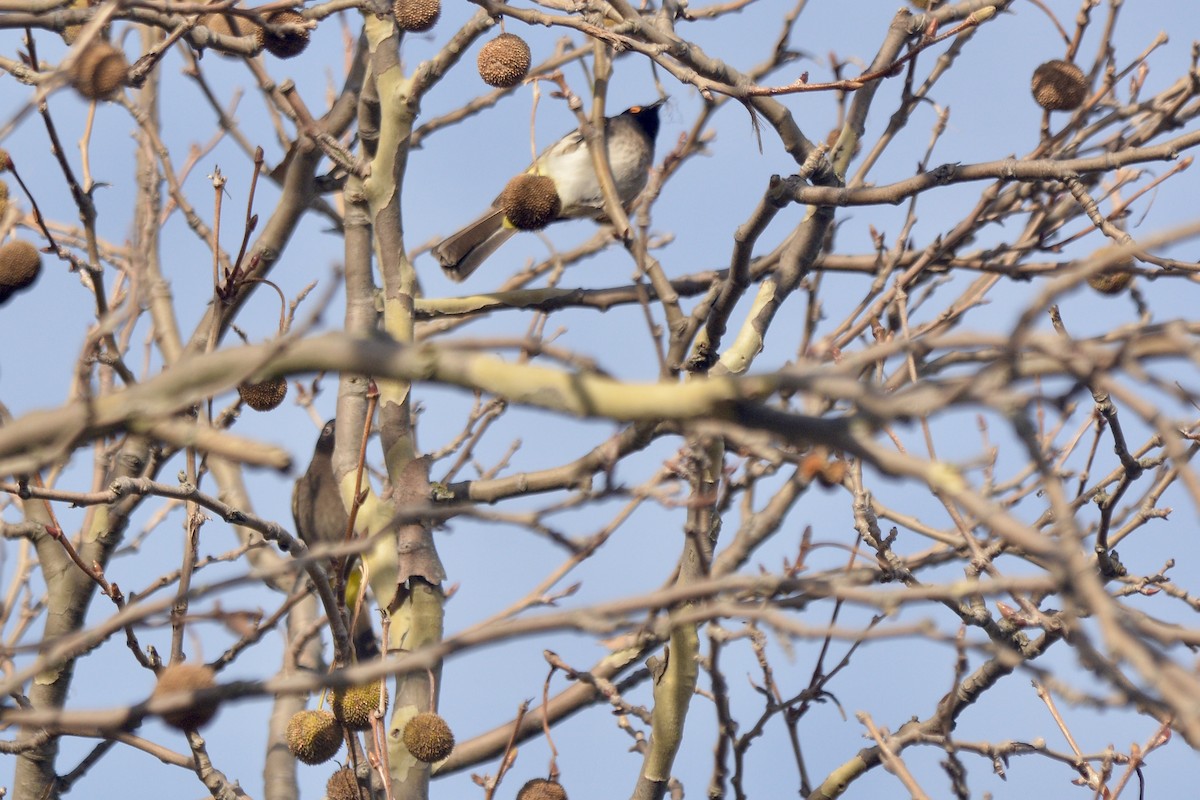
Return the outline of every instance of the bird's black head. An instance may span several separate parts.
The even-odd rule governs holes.
[[[316,448],[316,452],[325,452],[330,453],[333,451],[335,440],[335,420],[331,418],[324,426],[317,441]]]
[[[660,124],[659,111],[665,100],[661,99],[651,104],[642,106],[634,106],[626,110],[624,114],[633,117],[652,142],[656,139]]]

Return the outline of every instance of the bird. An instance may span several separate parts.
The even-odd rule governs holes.
[[[294,484],[292,498],[292,510],[297,535],[309,547],[324,545],[339,545],[344,542],[349,520],[332,467],[332,456],[335,440],[336,420],[329,420],[325,424],[317,440],[312,458],[305,472]],[[356,616],[351,638],[357,661],[362,662],[375,658],[380,652],[370,621],[368,612],[363,607]],[[347,601],[347,607],[352,609],[357,596],[356,590],[354,596]]]
[[[551,179],[558,196],[558,213],[551,221],[581,218],[606,220],[602,193],[583,132],[577,129],[562,138],[541,153],[523,174],[547,176]],[[655,141],[660,126],[659,111],[664,99],[648,105],[631,107],[620,114],[605,120],[606,148],[617,194],[626,209],[646,185],[650,166],[653,162]],[[519,229],[506,216],[498,196],[490,209],[477,219],[433,247],[431,252],[452,280],[462,282]]]

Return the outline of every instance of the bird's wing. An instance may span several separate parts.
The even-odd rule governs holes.
[[[293,486],[291,502],[291,509],[295,525],[297,529],[294,533],[299,534],[301,510],[301,486],[302,480],[297,480]]]
[[[575,130],[560,139],[541,153],[527,171],[531,173],[544,174],[541,170],[548,162],[582,151],[586,155],[586,139],[579,130]]]

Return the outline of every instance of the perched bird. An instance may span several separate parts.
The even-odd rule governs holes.
[[[321,545],[337,545],[343,543],[349,521],[332,468],[332,456],[335,440],[335,420],[330,420],[324,426],[317,441],[312,459],[306,471],[295,483],[292,498],[292,509],[297,535],[310,547]],[[370,621],[369,611],[365,607],[359,611],[351,638],[359,662],[372,659],[380,653]],[[355,598],[347,598],[347,607],[352,610]]]
[[[578,218],[605,219],[602,193],[582,131],[576,130],[561,139],[540,154],[524,174],[549,177],[557,194],[556,212],[547,222]],[[618,115],[605,120],[606,147],[617,193],[623,205],[628,207],[646,185],[659,126],[661,100],[649,105],[632,107]],[[484,215],[437,245],[431,250],[448,276],[456,281],[465,280],[488,257],[521,227],[541,227],[545,225],[514,225],[502,207],[502,194]]]

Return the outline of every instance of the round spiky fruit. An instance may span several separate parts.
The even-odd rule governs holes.
[[[2,218],[7,211],[9,203],[9,187],[4,181],[0,181],[0,218]]]
[[[435,763],[448,757],[454,748],[454,737],[448,725],[440,715],[430,712],[425,712],[416,715],[408,721],[403,731],[403,742],[414,758],[425,763]]]
[[[801,459],[798,470],[800,475],[805,482],[809,483],[817,479],[818,475],[826,468],[829,460],[829,455],[826,449],[818,446],[808,453]]]
[[[561,202],[553,180],[549,176],[524,173],[515,177],[508,182],[499,199],[499,205],[511,225],[520,230],[539,230],[556,219],[561,210]]]
[[[157,674],[157,682],[151,697],[159,698],[180,692],[197,691],[212,688],[215,684],[215,675],[211,668],[203,664],[187,663],[175,663],[164,668]],[[184,709],[162,715],[164,722],[176,728],[188,730],[198,728],[208,723],[214,715],[217,707],[215,703],[210,701],[203,703],[198,703]]]
[[[327,782],[326,791],[326,800],[359,800],[360,796],[358,784],[353,770],[348,767],[343,767],[333,774]]]
[[[1057,59],[1038,65],[1033,75],[1031,87],[1035,101],[1043,108],[1051,111],[1062,110],[1074,110],[1081,105],[1087,94],[1087,81],[1081,69],[1071,62]]]
[[[65,44],[72,45],[77,39],[84,26],[82,23],[75,25],[69,25],[64,28],[61,35]],[[99,4],[100,0],[74,0],[63,10],[78,10],[93,7]],[[109,32],[109,26],[105,25],[103,30],[103,34],[106,38]]]
[[[477,63],[479,74],[486,83],[497,88],[507,88],[517,85],[527,76],[531,65],[531,53],[528,44],[519,36],[509,33],[503,33],[484,45],[478,56]]]
[[[831,488],[842,484],[848,471],[848,463],[843,459],[838,458],[828,461],[823,468],[817,475],[819,482],[826,488]]]
[[[4,149],[0,149],[0,173],[6,172],[12,169],[13,165],[9,152]]]
[[[282,403],[287,393],[287,382],[285,378],[279,377],[252,384],[243,384],[238,387],[238,393],[243,402],[251,408],[257,411],[263,412],[275,409]]]
[[[66,26],[61,33],[64,43],[69,46],[74,44],[84,25],[76,24]],[[89,4],[87,0],[73,0],[66,8],[70,10],[87,8]]]
[[[398,27],[402,30],[409,32],[422,32],[430,30],[440,17],[441,5],[440,0],[394,0],[393,11]]]
[[[303,52],[309,44],[310,33],[307,27],[300,30],[282,30],[265,27],[255,33],[261,46],[277,58],[291,58]],[[272,25],[305,25],[306,21],[303,15],[293,10],[281,10],[268,15],[265,20]]]
[[[567,800],[567,795],[564,788],[558,782],[546,779],[538,778],[527,782],[517,794],[517,800]]]
[[[76,60],[69,72],[69,78],[72,86],[82,95],[90,100],[108,99],[126,82],[128,68],[128,64],[122,51],[105,41],[95,41]]]
[[[386,687],[381,678],[371,683],[338,689],[333,692],[330,708],[339,722],[352,730],[370,730],[374,713],[378,707],[381,691],[385,705],[388,697]]]
[[[41,255],[34,245],[24,240],[13,240],[0,247],[0,303],[5,302],[14,293],[31,285],[40,274],[41,264]]]
[[[204,26],[214,33],[224,36],[253,36],[256,40],[261,42],[263,38],[262,28],[258,24],[246,17],[225,13],[212,13],[201,18],[199,24]]]
[[[320,764],[332,759],[341,747],[343,740],[342,732],[332,713],[325,710],[304,710],[293,715],[288,724],[286,732],[286,742],[291,753],[298,759],[307,764]]]
[[[1129,287],[1133,280],[1133,272],[1119,270],[1107,272],[1095,273],[1088,276],[1087,281],[1088,285],[1095,290],[1104,294],[1113,295],[1119,294]]]

